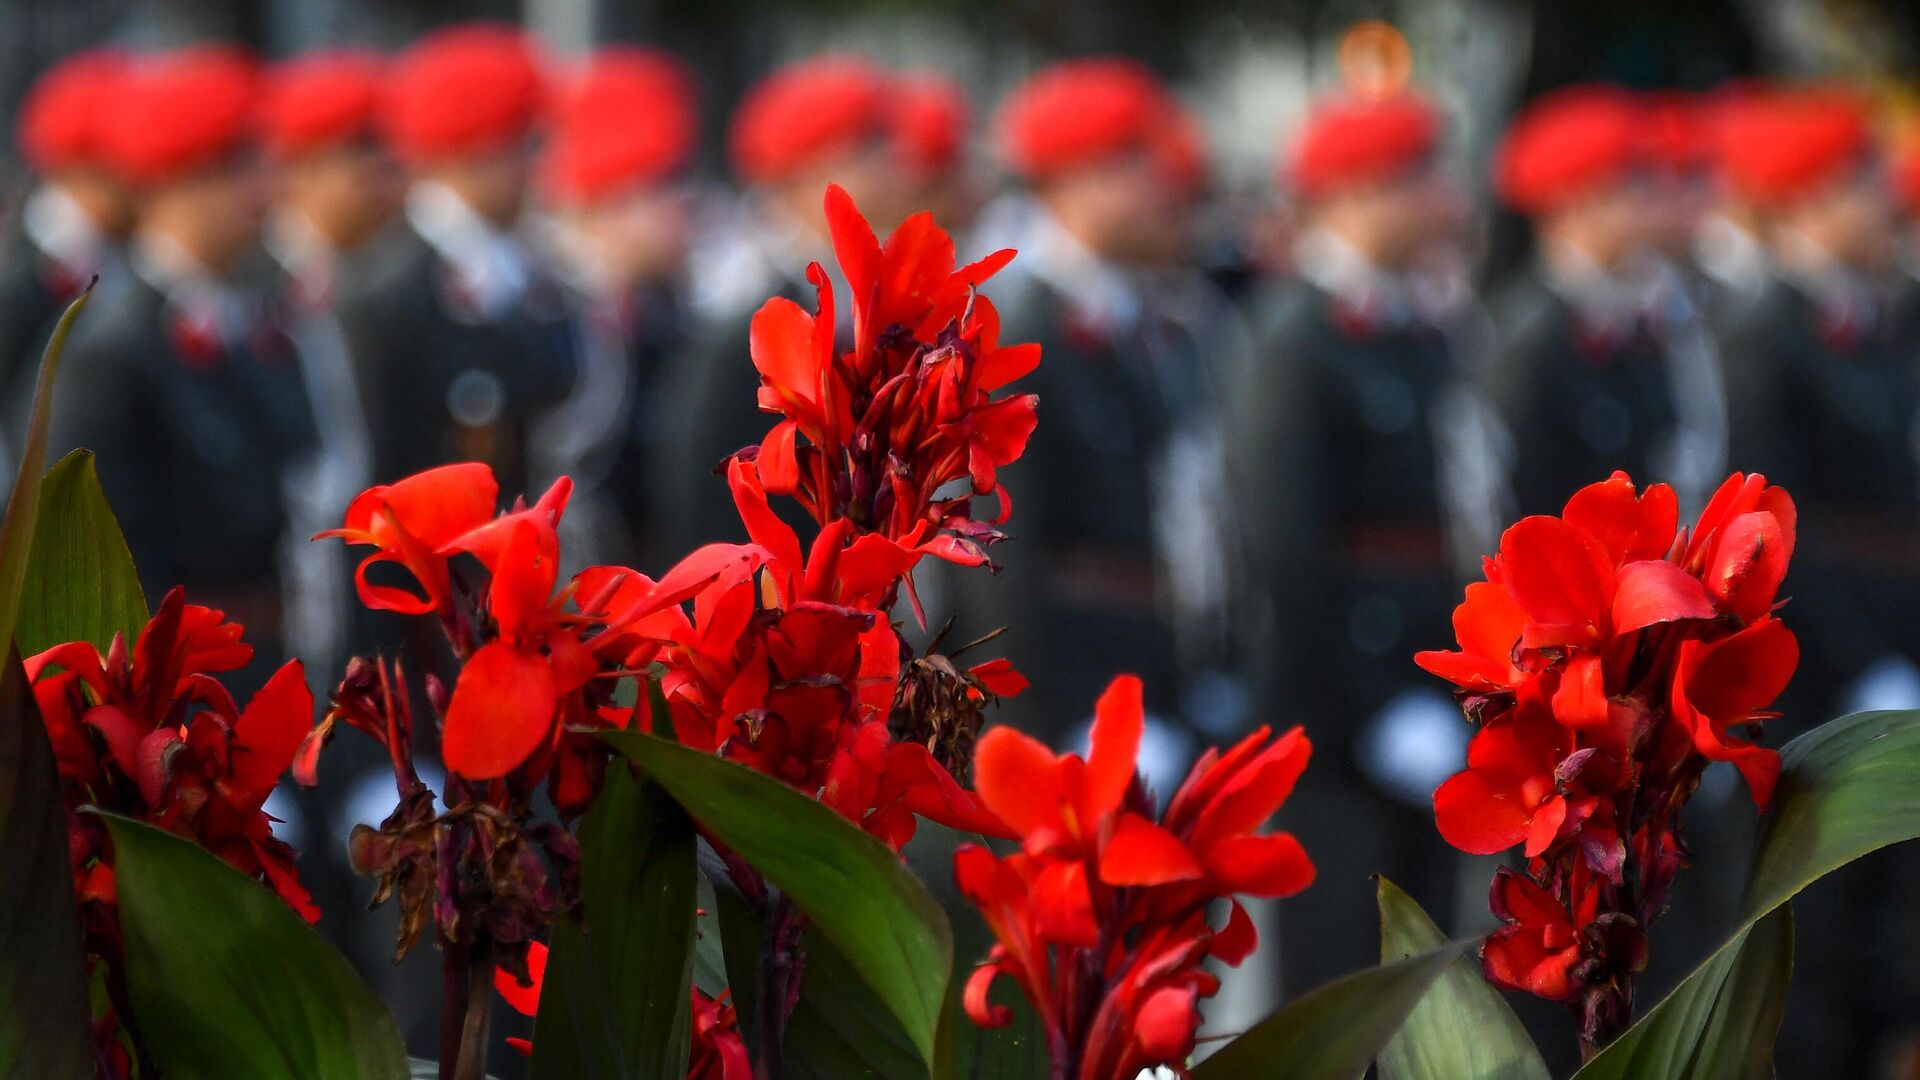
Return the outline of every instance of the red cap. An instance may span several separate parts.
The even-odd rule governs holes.
[[[899,155],[907,168],[922,175],[936,175],[951,170],[959,159],[965,136],[971,122],[971,110],[966,96],[957,83],[944,76],[928,73],[899,78],[890,93],[892,126]]]
[[[998,118],[1003,152],[1013,170],[1031,181],[1043,181],[1079,167],[1138,150],[1155,156],[1174,166],[1193,155],[1185,152],[1197,148],[1197,130],[1156,76],[1138,62],[1120,58],[1096,58],[1059,62],[1040,71],[1015,90],[1002,105]]]
[[[381,88],[383,61],[375,54],[359,51],[315,52],[287,62],[268,72],[259,110],[258,122],[262,146],[268,155],[283,161],[345,144],[370,135]]]
[[[1644,112],[1635,96],[1621,87],[1593,83],[1555,91],[1531,102],[1513,123],[1499,149],[1495,165],[1496,186],[1502,199],[1515,209],[1530,215],[1550,211],[1583,193],[1612,184],[1646,162],[1647,149],[1640,123]]]
[[[750,182],[775,183],[886,132],[886,108],[891,83],[886,73],[860,57],[838,55],[814,58],[781,69],[752,88],[736,112],[730,129],[730,153],[736,170]]]
[[[125,55],[111,50],[90,50],[65,58],[40,76],[30,89],[19,111],[16,135],[22,156],[30,168],[43,173],[99,163],[99,132],[102,115],[114,99],[116,82],[128,64]]]
[[[679,61],[659,51],[634,47],[614,47],[595,52],[575,83],[562,94],[542,163],[542,183],[550,196],[561,203],[589,203],[632,185],[655,181],[675,173],[686,163],[696,141],[698,121],[691,78]]]
[[[1802,89],[1755,96],[1727,109],[1720,126],[1722,174],[1729,188],[1740,197],[1760,206],[1778,206],[1802,197],[1859,166],[1874,146],[1867,107],[1855,94],[1839,89]]]
[[[382,131],[396,157],[413,164],[488,152],[511,146],[526,138],[543,105],[543,82],[536,52],[522,32],[502,24],[475,23],[457,26],[426,36],[396,59],[387,85],[381,119]]]
[[[224,46],[203,46],[145,57],[130,63],[116,84],[116,105],[100,118],[100,145],[103,162],[130,185],[143,187],[166,183],[229,159],[245,145],[251,132],[258,67],[244,51]]]
[[[1424,98],[1408,92],[1387,97],[1367,99],[1343,96],[1323,100],[1312,109],[1287,167],[1295,192],[1306,197],[1319,196],[1338,189],[1393,178],[1428,160],[1438,146],[1443,126],[1437,110]]]
[[[1642,139],[1649,162],[1677,173],[1694,174],[1712,167],[1716,156],[1710,107],[1698,95],[1684,91],[1664,91],[1643,96]]]

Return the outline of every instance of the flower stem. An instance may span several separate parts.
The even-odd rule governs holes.
[[[783,1047],[787,1026],[797,1001],[804,963],[798,944],[805,921],[785,895],[777,895],[764,910],[764,935],[760,958],[760,987],[756,1005],[759,1052],[756,1056],[756,1080],[780,1080],[784,1074]]]
[[[443,1000],[440,1047],[440,1080],[484,1080],[487,1036],[491,1003],[487,991],[492,969],[492,942],[482,933],[476,941],[443,943]]]

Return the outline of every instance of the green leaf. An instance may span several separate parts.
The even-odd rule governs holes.
[[[830,809],[775,780],[718,757],[636,732],[619,732],[601,736],[636,762],[720,843],[727,845],[788,897],[895,1016],[921,1060],[931,1065],[954,953],[946,916],[893,852]]]
[[[1549,1073],[1534,1044],[1502,996],[1485,979],[1478,964],[1465,955],[1451,962],[1378,1058],[1380,1080],[1422,1080],[1438,1076],[1466,1080],[1549,1080]],[[1414,900],[1384,877],[1377,880],[1381,927],[1383,964],[1405,959],[1445,946],[1448,940]]]
[[[1770,1075],[1771,1051],[1791,956],[1791,921],[1781,907],[1818,878],[1883,847],[1920,837],[1920,746],[1920,711],[1859,713],[1836,719],[1793,740],[1782,751],[1782,776],[1765,819],[1742,905],[1743,920],[1733,937],[1660,1004],[1575,1075],[1582,1077],[1617,1076],[1616,1053],[1632,1063],[1647,1059],[1737,1070],[1685,1072],[1697,1076]]]
[[[653,784],[638,780],[628,768],[610,767],[602,792],[580,826],[584,926],[563,918],[554,927],[534,1036],[533,1075],[537,1078],[679,1077],[686,1073],[690,1042],[689,990],[693,961],[695,906],[695,838],[685,812]]]
[[[82,1078],[94,1076],[81,932],[69,863],[65,808],[50,747],[17,654],[11,654],[0,677],[0,854],[0,966],[0,1077]]]
[[[93,288],[91,283],[61,316],[43,355],[37,377],[21,460],[8,501],[4,520],[0,520],[0,649],[13,638],[38,514],[52,413],[52,394],[62,351],[79,312],[84,308]]]
[[[1741,908],[1749,922],[1780,906],[1818,878],[1880,848],[1920,836],[1920,711],[1858,713],[1834,720],[1791,741],[1782,750],[1782,775],[1769,811],[1762,820],[1761,837]]]
[[[788,1075],[798,1080],[841,1080],[845,1078],[874,1078],[878,1080],[926,1080],[930,1070],[896,1019],[843,956],[816,931],[810,930],[803,939],[806,961],[800,999],[788,1027],[784,1061]]]
[[[135,1016],[160,1072],[171,1080],[200,1077],[297,1076],[305,1080],[406,1079],[409,1062],[393,1019],[344,959],[272,892],[194,844],[131,819],[103,814],[114,846],[119,915],[126,945],[127,973]]]
[[[29,656],[67,641],[89,641],[104,652],[116,634],[123,634],[130,646],[150,617],[130,551],[100,485],[92,451],[73,450],[47,473],[40,493],[38,518],[15,630],[22,654]]]
[[[1406,959],[1341,977],[1299,997],[1223,1047],[1193,1070],[1194,1080],[1238,1080],[1249,1076],[1278,1080],[1354,1080],[1361,1077],[1432,986],[1474,942],[1458,942]]]
[[[1790,907],[1779,907],[1721,947],[1653,1009],[1575,1073],[1576,1080],[1629,1080],[1657,1076],[1663,1080],[1772,1080],[1772,1048],[1783,1018],[1793,959],[1793,923]]]

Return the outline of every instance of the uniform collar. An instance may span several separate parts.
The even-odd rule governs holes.
[[[251,299],[243,290],[207,269],[171,236],[147,231],[136,236],[130,248],[130,262],[135,275],[162,296],[176,339],[183,334],[203,344],[215,341],[232,348],[245,340],[257,314]]]
[[[1874,325],[1879,306],[1874,284],[1868,277],[1836,260],[1828,251],[1797,231],[1784,229],[1776,239],[1779,255],[1779,276],[1808,298],[1813,305],[1824,329],[1838,337],[1851,340],[1865,335]]]
[[[1544,279],[1549,288],[1571,307],[1583,325],[1591,332],[1610,337],[1629,335],[1640,312],[1641,297],[1634,281],[1624,274],[1604,268],[1584,250],[1569,244],[1556,244],[1542,248],[1540,264]]]
[[[287,276],[294,299],[311,306],[324,306],[330,296],[340,255],[339,249],[318,230],[304,213],[290,208],[280,208],[270,215],[263,231],[262,243],[268,253]]]
[[[1061,295],[1072,318],[1110,338],[1130,333],[1141,318],[1143,301],[1138,280],[1121,265],[1097,254],[1059,224],[1054,217],[1042,210],[1034,214],[1015,265]]]
[[[83,278],[99,270],[108,252],[108,241],[79,203],[67,191],[54,184],[42,184],[30,194],[22,209],[22,228],[29,240],[47,258],[77,278]]]
[[[482,216],[449,187],[433,180],[414,183],[406,198],[405,215],[410,225],[453,272],[463,297],[480,316],[497,316],[518,302],[533,280],[532,268],[523,242],[510,230],[499,227]]]
[[[1414,320],[1415,310],[1408,287],[1402,279],[1380,267],[1346,239],[1325,229],[1313,228],[1302,234],[1294,246],[1295,263],[1302,278],[1330,296],[1343,311],[1373,327],[1403,328]]]

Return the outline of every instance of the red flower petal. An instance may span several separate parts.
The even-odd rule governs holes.
[[[1597,636],[1610,608],[1613,569],[1606,551],[1589,533],[1556,518],[1535,516],[1523,519],[1508,529],[1502,537],[1500,563],[1508,590],[1529,621],[1525,637],[1530,648],[1587,643]]]
[[[463,666],[445,717],[441,754],[448,769],[470,779],[493,779],[513,770],[543,743],[553,727],[557,696],[552,672],[540,653],[520,651],[502,642],[492,642],[478,649]]]
[[[1230,966],[1238,966],[1257,947],[1258,933],[1253,921],[1238,900],[1229,900],[1229,917],[1226,925],[1214,933],[1210,948],[1210,954]]]
[[[1199,1016],[1195,1004],[1195,992],[1189,985],[1164,986],[1149,993],[1140,1004],[1133,1017],[1132,1037],[1143,1058],[1155,1065],[1184,1062],[1192,1052]]]
[[[1186,846],[1174,835],[1138,814],[1125,811],[1099,854],[1099,876],[1102,881],[1112,886],[1149,886],[1197,879],[1203,875],[1202,869]]]
[[[528,970],[531,980],[530,984],[522,984],[517,977],[501,969],[496,969],[494,981],[496,989],[509,1006],[522,1015],[531,1017],[537,1015],[549,950],[547,946],[538,942],[530,942],[527,960]]]
[[[1441,784],[1434,794],[1436,821],[1439,831],[1449,844],[1470,854],[1489,855],[1503,852],[1524,841],[1529,836],[1532,813],[1520,797],[1517,786],[1509,783],[1510,775],[1470,769],[1456,774]]]
[[[1085,776],[1085,787],[1080,809],[1082,815],[1081,828],[1090,829],[1120,806],[1136,775],[1138,746],[1144,729],[1143,686],[1138,676],[1122,675],[1114,679],[1096,703]]]
[[[1625,472],[1615,472],[1609,480],[1586,486],[1566,503],[1563,519],[1593,535],[1608,552],[1615,564],[1665,558],[1673,546],[1678,526],[1678,504],[1674,491],[1666,484],[1651,484],[1644,493],[1636,494],[1633,483]]]
[[[1205,854],[1205,863],[1213,884],[1221,893],[1238,893],[1260,897],[1277,898],[1295,895],[1309,886],[1316,876],[1316,870],[1298,840],[1289,833],[1276,833],[1271,835],[1230,837],[1212,846]]]
[[[1618,570],[1611,614],[1612,630],[1617,635],[1658,624],[1685,619],[1710,619],[1718,613],[1705,585],[1701,581],[1674,564],[1655,559],[1627,563]]]
[[[1008,727],[996,727],[986,732],[976,745],[973,777],[980,799],[1007,825],[1023,836],[1059,824],[1063,803],[1058,760],[1047,747],[1023,733]]]
[[[1772,606],[1787,571],[1792,551],[1793,538],[1772,513],[1755,512],[1738,516],[1729,522],[1714,548],[1713,562],[1704,569],[1707,588],[1726,610],[1744,622],[1752,622],[1765,615]]]
[[[258,808],[290,765],[314,725],[314,699],[304,679],[304,669],[297,659],[283,665],[247,703],[236,723],[233,734],[228,784],[252,810]]]

